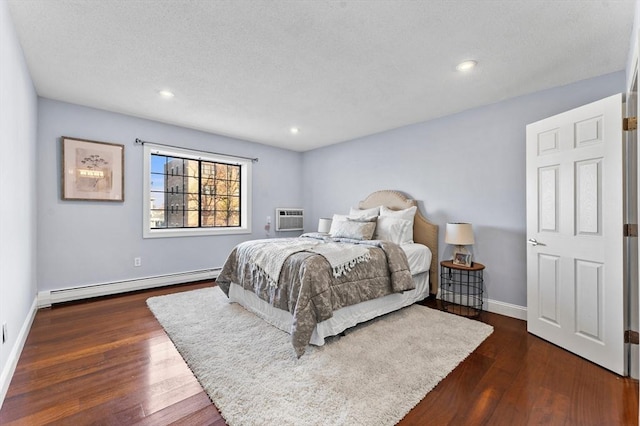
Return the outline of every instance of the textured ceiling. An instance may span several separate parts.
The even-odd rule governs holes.
[[[625,69],[634,13],[634,1],[443,0],[413,1],[290,1],[192,0],[188,1],[106,0],[9,0],[9,7],[39,96],[151,119],[299,151],[303,151],[435,118],[500,100]],[[456,72],[455,65],[466,59],[478,60],[478,67],[467,73]],[[162,99],[157,93],[164,88],[175,92],[174,99]],[[301,130],[295,135],[289,131],[293,125]]]

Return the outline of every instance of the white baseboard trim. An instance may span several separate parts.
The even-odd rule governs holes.
[[[527,308],[522,306],[494,300],[490,299],[483,299],[483,310],[494,313],[526,321],[527,317]],[[441,299],[440,291],[439,289],[436,298]]]
[[[522,306],[494,300],[487,299],[484,301],[486,308],[486,310],[490,312],[507,316],[514,318],[523,320],[527,321],[527,308]]]
[[[28,335],[37,312],[37,296],[34,299],[28,315],[23,324],[18,335],[15,343],[9,355],[7,362],[2,371],[0,378],[0,409],[2,406],[5,398],[12,378],[16,368],[22,351],[26,342]]]
[[[49,307],[54,304],[78,300],[127,292],[171,285],[182,283],[213,279],[217,278],[222,268],[214,268],[210,269],[184,272],[159,276],[140,278],[115,282],[102,283],[79,287],[62,289],[49,291],[43,291],[38,293],[38,308]]]

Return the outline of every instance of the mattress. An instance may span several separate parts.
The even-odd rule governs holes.
[[[428,247],[422,244],[415,243],[414,243],[400,245],[407,257],[410,270],[413,276],[429,270],[432,254]]]

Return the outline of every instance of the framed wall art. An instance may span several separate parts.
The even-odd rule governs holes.
[[[109,201],[124,202],[124,145],[86,140],[62,136],[62,200],[69,200]]]

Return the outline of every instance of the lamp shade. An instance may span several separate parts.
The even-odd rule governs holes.
[[[445,233],[445,243],[455,245],[470,245],[474,244],[474,237],[472,229],[472,225],[469,223],[447,223]]]
[[[318,232],[321,233],[329,233],[331,226],[332,222],[332,218],[321,218],[319,219],[318,228]]]

